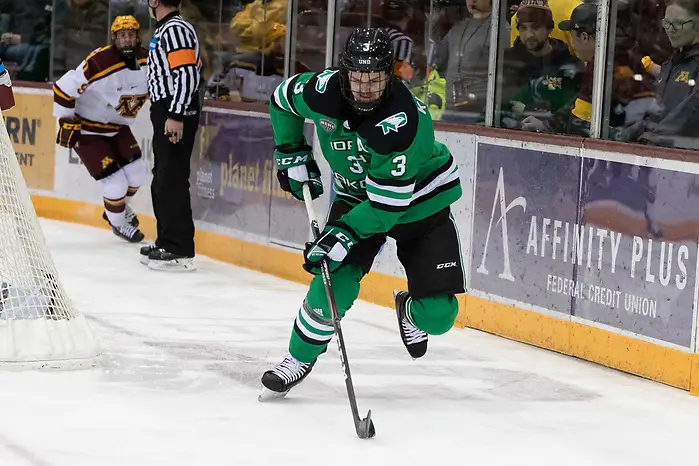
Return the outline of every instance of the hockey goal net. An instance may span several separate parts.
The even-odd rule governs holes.
[[[93,365],[99,353],[99,347],[83,315],[76,310],[67,296],[61,284],[42,232],[18,162],[3,121],[0,118],[0,366],[63,368],[73,368]]]

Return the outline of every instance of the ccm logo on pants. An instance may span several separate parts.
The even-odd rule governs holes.
[[[457,265],[457,262],[448,262],[446,263],[438,264],[436,268],[437,270],[449,268],[458,266]]]

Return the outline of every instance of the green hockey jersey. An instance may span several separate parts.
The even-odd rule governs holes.
[[[320,148],[332,170],[334,189],[338,197],[354,207],[340,219],[360,238],[387,232],[395,225],[415,222],[436,213],[456,201],[462,194],[457,164],[446,146],[435,141],[433,125],[427,107],[410,92],[397,78],[393,79],[390,96],[378,109],[367,115],[358,115],[342,95],[339,70],[331,68],[318,73],[302,73],[285,80],[276,89],[270,102],[270,112],[276,145],[306,143],[303,131],[304,118],[314,122]]]

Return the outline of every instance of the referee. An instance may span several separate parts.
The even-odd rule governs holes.
[[[178,10],[181,0],[148,0],[151,16],[156,20],[154,36],[150,43],[148,61],[148,86],[151,103],[151,119],[153,127],[153,142],[154,164],[151,191],[153,206],[157,224],[157,239],[155,244],[141,248],[141,261],[154,270],[195,270],[194,229],[189,188],[190,160],[199,123],[199,91],[201,65],[197,34],[192,25],[183,20]]]

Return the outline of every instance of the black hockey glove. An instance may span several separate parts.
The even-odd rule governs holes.
[[[81,126],[80,120],[76,119],[59,119],[59,128],[57,136],[56,143],[62,146],[70,149],[74,147],[80,134]]]
[[[313,159],[312,149],[309,145],[295,146],[276,146],[274,153],[278,167],[277,176],[281,189],[293,195],[296,199],[303,200],[303,184],[308,181],[312,198],[315,199],[323,194],[323,187],[321,179],[321,174],[317,164]]]
[[[357,243],[355,236],[347,226],[343,224],[331,224],[325,226],[319,237],[312,242],[307,242],[304,252],[305,263],[303,266],[306,271],[315,275],[320,274],[320,266],[323,261],[327,261],[330,273],[338,269],[348,254],[352,246]]]

